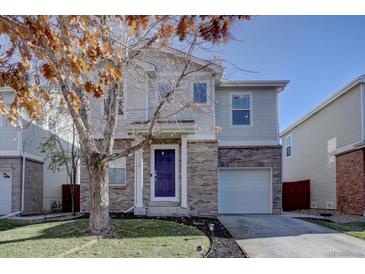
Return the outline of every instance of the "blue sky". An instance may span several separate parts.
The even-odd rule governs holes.
[[[227,74],[231,80],[244,79],[290,80],[289,86],[280,94],[280,127],[282,131],[333,94],[348,82],[360,75],[365,73],[365,16],[256,16],[249,21],[236,26],[232,31],[233,36],[240,41],[230,41],[223,49],[219,51],[219,55],[243,69],[258,71],[260,73],[249,73],[227,67]]]

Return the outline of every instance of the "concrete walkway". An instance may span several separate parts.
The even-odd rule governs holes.
[[[218,218],[230,232],[237,242],[249,257],[264,257],[268,258],[275,257],[293,258],[302,257],[331,257],[335,258],[340,257],[365,257],[365,241],[329,229],[303,220],[281,215],[241,215],[229,216],[225,215]]]

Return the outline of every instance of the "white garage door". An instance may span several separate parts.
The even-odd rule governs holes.
[[[271,213],[271,173],[270,169],[219,169],[219,213],[223,214],[236,213]]]
[[[11,171],[8,171],[0,170],[0,215],[5,215],[11,213]]]

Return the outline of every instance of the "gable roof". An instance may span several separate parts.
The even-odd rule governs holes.
[[[311,117],[340,97],[346,93],[354,87],[362,83],[365,83],[365,74],[362,75],[356,78],[347,84],[339,90],[333,95],[328,98],[318,106],[313,109],[313,110],[309,112],[296,122],[280,133],[280,137],[281,137],[293,129],[298,126]]]
[[[209,68],[213,70],[215,73],[220,74],[222,75],[224,72],[224,67],[218,64],[208,60],[191,55],[191,57],[190,57],[192,61],[203,66],[205,65],[209,65]],[[181,50],[169,46],[157,49],[167,53],[168,53],[181,57],[185,58],[187,55],[187,53]]]

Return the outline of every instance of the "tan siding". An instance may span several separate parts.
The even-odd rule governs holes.
[[[311,200],[317,201],[318,208],[326,208],[326,202],[332,202],[336,206],[336,169],[335,164],[328,165],[327,141],[333,138],[337,138],[337,149],[344,146],[352,144],[361,140],[361,99],[360,86],[357,86],[330,104],[283,136],[283,181],[294,181],[306,179],[311,179]],[[292,157],[286,160],[285,153],[285,136],[292,135],[293,152]]]

